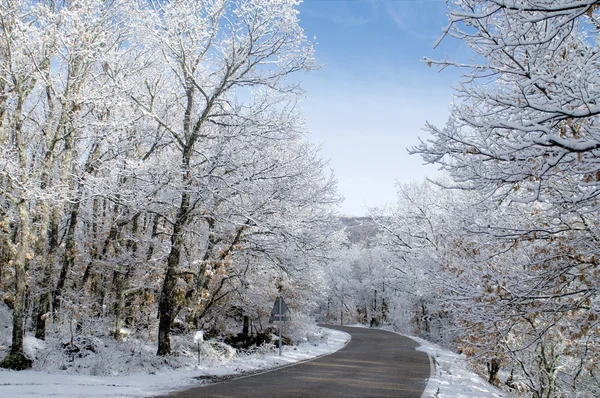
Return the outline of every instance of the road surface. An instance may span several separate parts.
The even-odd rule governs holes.
[[[319,398],[348,397],[373,397],[420,398],[425,388],[430,372],[430,362],[426,353],[414,350],[418,345],[412,340],[394,333],[376,329],[333,326],[326,326],[352,334],[352,339],[344,348],[332,354],[307,362],[252,376],[235,379],[170,394],[169,398],[215,397],[224,398],[242,397],[253,398],[286,397]]]

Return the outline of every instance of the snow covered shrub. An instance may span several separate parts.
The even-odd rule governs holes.
[[[329,340],[330,332],[326,329],[321,328],[317,328],[311,333],[307,333],[306,337],[306,341],[311,344],[316,346],[317,345],[324,343],[325,343]]]
[[[200,350],[201,360],[206,361],[223,363],[224,362],[228,362],[232,360],[236,357],[237,353],[235,349],[228,345],[222,342],[214,340],[200,342]]]
[[[272,342],[270,342],[260,345],[256,345],[252,346],[245,350],[244,349],[244,354],[250,357],[254,356],[255,357],[259,357],[268,354],[273,353],[276,349],[277,348],[276,344]]]
[[[313,317],[300,313],[296,313],[292,318],[288,326],[283,330],[287,332],[286,334],[296,345],[308,341],[314,344],[317,341],[321,341],[323,334],[323,329],[315,325]]]
[[[229,345],[239,350],[243,350],[245,351],[253,349],[255,347],[259,347],[265,345],[271,344],[276,337],[277,333],[276,328],[270,327],[261,332],[254,334],[248,334],[240,333],[236,335],[229,335],[225,338],[224,342]]]

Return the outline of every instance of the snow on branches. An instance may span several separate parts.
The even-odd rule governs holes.
[[[473,64],[461,64],[450,61],[429,61],[441,66],[454,66],[465,68],[464,80],[456,91],[456,96],[447,125],[443,128],[427,125],[434,139],[412,148],[411,152],[421,154],[427,162],[438,163],[452,175],[463,187],[483,191],[497,198],[529,203],[539,201],[570,205],[593,202],[600,192],[597,156],[600,152],[598,72],[599,68],[597,35],[595,27],[596,1],[530,1],[516,2],[494,1],[460,1],[450,12],[451,23],[447,30],[447,34],[462,40],[474,51]]]
[[[304,141],[304,122],[298,103],[301,91],[293,74],[314,69],[313,46],[298,25],[296,1],[219,0],[205,1],[24,1],[0,0],[0,226],[0,295],[14,309],[12,356],[23,355],[24,324],[40,338],[70,335],[70,343],[98,328],[100,333],[123,339],[122,329],[154,331],[157,307],[159,315],[159,354],[170,354],[170,335],[176,323],[182,329],[204,327],[226,330],[246,315],[261,317],[260,306],[277,294],[278,283],[294,294],[313,274],[301,265],[323,265],[326,251],[338,244],[330,223],[339,197],[316,148]],[[251,300],[258,291],[269,297],[259,302]],[[310,301],[300,293],[298,300]]]
[[[426,162],[437,164],[451,176],[452,181],[441,185],[471,191],[480,214],[464,227],[462,260],[458,244],[449,271],[457,280],[452,291],[458,298],[455,313],[465,329],[462,341],[472,354],[488,360],[488,368],[497,372],[499,363],[513,365],[537,396],[586,394],[598,387],[595,375],[599,353],[596,348],[598,301],[600,290],[597,283],[600,176],[600,123],[599,2],[590,0],[462,0],[451,2],[444,35],[462,40],[474,52],[470,62],[425,59],[431,66],[462,68],[463,80],[456,89],[449,119],[444,127],[427,125],[431,138],[410,149],[411,153],[420,154]]]

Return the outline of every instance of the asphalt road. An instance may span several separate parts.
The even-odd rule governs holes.
[[[427,354],[414,350],[418,345],[414,341],[394,333],[375,329],[334,326],[326,326],[331,328],[345,331],[352,335],[352,340],[342,349],[332,354],[307,362],[252,376],[239,378],[201,387],[194,388],[169,395],[169,398],[216,397],[224,398],[229,397],[265,398],[276,397],[330,398],[335,397],[373,397],[420,398],[425,388],[430,372],[430,364]]]

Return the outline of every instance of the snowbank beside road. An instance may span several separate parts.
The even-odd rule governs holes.
[[[323,328],[319,328],[322,334],[318,340],[307,341],[294,347],[284,346],[281,358],[275,350],[259,350],[254,353],[237,355],[219,362],[213,359],[178,369],[174,369],[166,367],[148,372],[133,373],[122,376],[98,376],[52,373],[31,370],[19,372],[0,370],[0,397],[22,398],[29,397],[41,398],[48,397],[92,397],[96,398],[109,397],[144,397],[163,394],[190,386],[196,386],[214,378],[259,372],[303,361],[334,352],[343,347],[350,340],[350,335],[344,332]]]
[[[429,355],[432,362],[432,373],[422,398],[512,398],[514,395],[496,388],[469,369],[466,356],[457,354],[442,348],[437,345],[416,337],[407,336],[419,343],[421,346],[416,349],[425,352]]]
[[[413,340],[421,345],[415,349],[424,352],[429,355],[431,366],[431,375],[429,379],[425,390],[421,398],[517,398],[514,394],[501,390],[490,384],[473,371],[468,364],[467,357],[463,354],[457,354],[438,345],[417,337],[404,334],[394,331],[392,327],[386,326],[381,329],[400,334]]]

